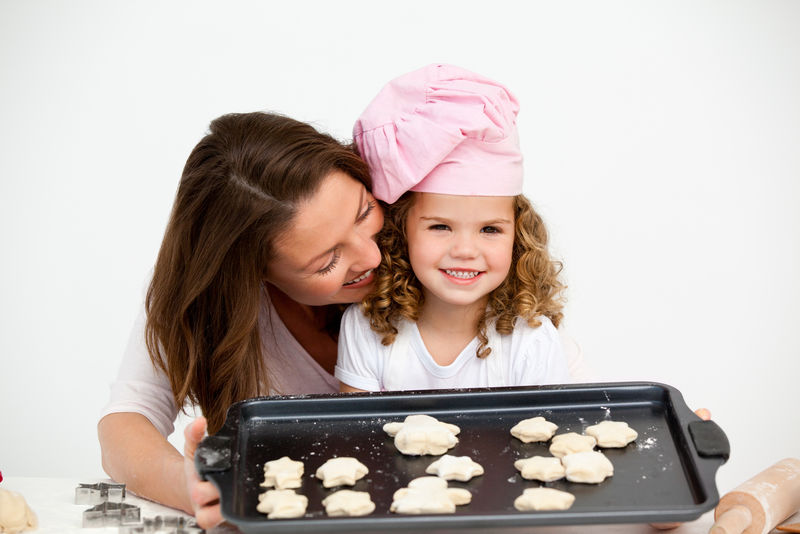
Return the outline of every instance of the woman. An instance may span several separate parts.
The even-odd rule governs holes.
[[[336,359],[336,338],[343,304],[359,301],[369,290],[373,280],[372,271],[380,259],[375,240],[384,218],[369,190],[369,174],[365,163],[349,148],[308,125],[279,115],[253,113],[225,115],[212,122],[209,133],[197,144],[186,163],[145,302],[146,317],[132,336],[108,405],[97,427],[105,472],[137,494],[194,514],[200,527],[208,528],[221,521],[216,487],[198,480],[191,458],[206,429],[212,434],[222,426],[227,408],[234,402],[259,395],[336,392],[339,383],[332,375]],[[166,441],[179,409],[188,403],[199,405],[205,415],[186,428],[186,444],[183,456]]]

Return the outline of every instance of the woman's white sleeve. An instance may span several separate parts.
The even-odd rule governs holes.
[[[116,379],[110,386],[110,399],[102,412],[100,418],[112,413],[132,412],[144,415],[165,438],[174,431],[174,422],[179,410],[174,401],[171,387],[165,373],[153,366],[145,342],[145,313],[143,308],[134,324]]]
[[[380,356],[383,352],[378,336],[371,330],[368,319],[363,315],[360,305],[354,304],[347,309],[342,318],[338,344],[338,357],[334,375],[343,383],[354,388],[369,391],[379,391],[381,371],[379,362]]]

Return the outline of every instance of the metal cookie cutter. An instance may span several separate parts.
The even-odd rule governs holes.
[[[204,532],[193,520],[176,516],[157,516],[154,518],[144,518],[141,525],[121,526],[117,534],[200,534]]]
[[[141,512],[140,507],[133,505],[124,503],[104,502],[84,511],[82,525],[84,528],[89,527],[100,527],[131,524],[140,522]]]
[[[90,505],[110,502],[121,503],[125,498],[126,493],[125,484],[111,483],[107,483],[85,484],[81,483],[75,490],[75,504],[86,504]]]

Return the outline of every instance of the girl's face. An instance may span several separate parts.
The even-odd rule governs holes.
[[[325,178],[316,194],[302,203],[288,231],[276,241],[276,256],[269,264],[267,281],[301,304],[316,305],[358,302],[368,293],[374,279],[372,269],[380,263],[380,254],[375,241],[375,236],[383,226],[383,213],[374,198],[359,181],[340,171],[334,171]]]
[[[433,303],[467,306],[472,305],[485,306],[488,294],[504,281],[510,269],[515,235],[514,197],[462,196],[427,193],[414,193],[415,198],[406,218],[406,230],[410,262],[415,274],[423,286],[427,305]]]

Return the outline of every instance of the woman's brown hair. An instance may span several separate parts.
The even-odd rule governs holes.
[[[258,323],[263,281],[267,276],[267,266],[274,254],[273,243],[290,226],[300,202],[314,195],[323,179],[333,171],[339,169],[369,186],[368,167],[353,150],[307,124],[279,115],[264,113],[227,114],[211,122],[209,133],[196,145],[186,162],[146,298],[146,343],[153,364],[167,374],[177,406],[183,407],[187,401],[199,405],[208,421],[209,433],[221,428],[227,408],[235,402],[269,392],[269,373],[264,361]]]
[[[559,280],[562,264],[551,259],[548,249],[548,234],[543,221],[524,195],[514,197],[515,237],[509,274],[501,285],[490,293],[487,309],[478,324],[479,346],[477,350],[477,357],[486,357],[490,352],[486,330],[488,322],[495,321],[496,330],[501,334],[510,334],[518,317],[534,328],[542,324],[538,317],[547,316],[557,328],[562,318],[564,284]],[[421,285],[410,265],[405,225],[408,212],[413,204],[416,193],[408,192],[392,205],[384,205],[385,225],[377,240],[383,259],[377,269],[374,290],[361,302],[373,330],[382,336],[382,343],[387,346],[393,342],[398,332],[396,325],[401,318],[416,322],[425,299]]]

